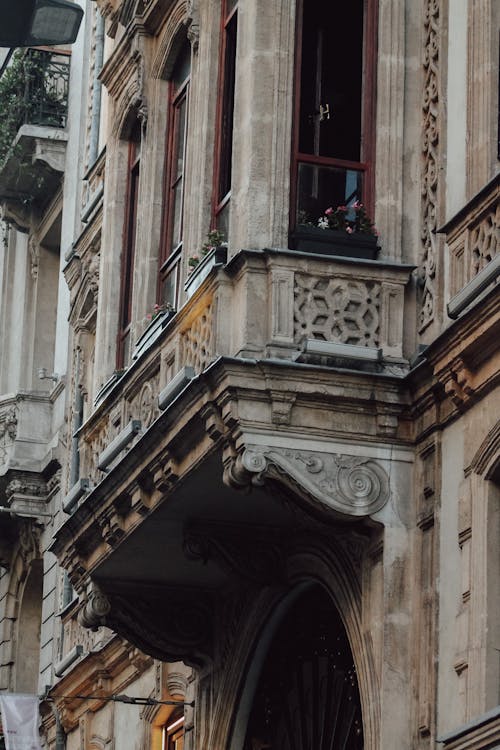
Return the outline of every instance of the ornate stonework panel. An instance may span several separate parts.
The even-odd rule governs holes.
[[[433,320],[436,312],[436,269],[438,261],[438,239],[435,232],[438,227],[439,176],[440,124],[439,110],[440,106],[441,22],[441,0],[424,0],[423,68],[424,80],[422,102],[423,126],[422,134],[421,219],[421,252],[419,274],[421,285],[421,296],[419,316],[419,330],[423,331]]]
[[[8,458],[9,450],[15,440],[17,432],[17,414],[16,409],[12,407],[0,412],[0,467],[6,463]]]
[[[182,352],[182,361],[184,365],[192,366],[196,373],[200,373],[206,368],[213,358],[214,354],[214,323],[213,306],[210,302],[197,316],[193,321],[190,327],[183,331],[181,338]]]
[[[304,337],[364,346],[377,347],[379,343],[380,315],[380,283],[373,281],[358,281],[339,278],[317,277],[297,273],[295,277],[294,336],[297,343]]]
[[[388,502],[390,495],[389,477],[384,469],[370,458],[284,448],[255,446],[250,445],[231,463],[226,464],[225,480],[230,486],[241,487],[250,484],[263,484],[267,478],[276,478],[295,487],[299,491],[327,508],[348,516],[363,517],[376,513]]]
[[[500,202],[487,214],[471,230],[469,240],[471,270],[470,274],[471,278],[478,274],[497,254],[500,220]]]

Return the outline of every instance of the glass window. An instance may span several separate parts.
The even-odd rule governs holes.
[[[176,718],[172,718],[164,729],[163,736],[163,750],[183,750],[184,746],[184,717],[183,716]]]
[[[373,2],[358,0],[342,4],[319,0],[298,0],[298,45],[296,57],[296,107],[292,191],[292,225],[310,222],[315,223],[328,207],[341,205],[352,206],[357,200],[371,205],[372,114],[373,110],[373,75],[372,52],[374,45]]]
[[[189,98],[189,85],[191,50],[190,43],[186,40],[175,65],[170,82],[166,156],[165,161],[164,202],[162,239],[160,257],[160,303],[170,303],[173,307],[177,307],[179,265],[182,250],[184,215],[184,187]]]
[[[128,146],[128,166],[126,196],[124,235],[121,264],[121,280],[119,326],[117,349],[117,369],[121,369],[128,364],[130,353],[130,332],[132,301],[134,263],[136,239],[138,201],[141,146],[141,125],[137,123],[132,132]]]
[[[221,63],[219,78],[219,92],[216,134],[216,150],[214,188],[214,224],[227,238],[232,171],[232,146],[234,119],[235,80],[236,68],[237,22],[237,0],[224,0],[222,12]]]

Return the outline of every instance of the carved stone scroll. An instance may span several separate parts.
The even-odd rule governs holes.
[[[267,478],[273,478],[293,487],[299,491],[325,507],[347,516],[364,517],[371,515],[378,511],[388,502],[390,495],[389,477],[383,468],[370,458],[273,447],[249,446],[234,459],[226,461],[224,480],[226,484],[240,489],[249,486],[263,484]]]

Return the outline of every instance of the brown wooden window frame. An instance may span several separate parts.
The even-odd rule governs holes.
[[[296,39],[295,71],[294,76],[294,113],[292,135],[291,179],[290,198],[290,231],[293,232],[298,222],[298,194],[299,168],[300,164],[343,170],[351,170],[362,173],[362,200],[371,216],[374,211],[374,184],[376,85],[377,33],[378,0],[363,0],[363,23],[361,99],[361,136],[359,161],[341,158],[322,156],[301,152],[299,146],[301,114],[301,98],[303,11],[306,0],[297,0]],[[342,70],[336,71],[336,75],[342,75]],[[331,29],[331,35],[335,35],[335,29]],[[329,206],[325,204],[323,211]]]
[[[184,739],[184,716],[182,715],[175,714],[166,724],[163,729],[163,735],[162,750],[178,750],[179,745],[178,744],[179,740]]]
[[[128,143],[127,179],[126,188],[124,230],[122,252],[120,267],[121,280],[120,285],[119,323],[117,341],[116,368],[121,369],[128,365],[128,349],[130,345],[130,332],[132,316],[133,278],[136,246],[137,222],[139,195],[140,165],[141,153],[141,128],[138,122],[134,127]]]
[[[234,122],[234,110],[236,71],[236,62],[238,23],[238,0],[223,0],[221,16],[221,35],[217,107],[213,190],[212,211],[212,226],[223,231],[227,234],[227,218],[231,194],[232,162],[232,145]]]

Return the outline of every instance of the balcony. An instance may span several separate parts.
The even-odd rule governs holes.
[[[454,319],[464,310],[477,301],[485,293],[492,290],[500,273],[500,266],[498,254],[498,228],[500,224],[500,173],[455,215],[440,231],[445,233],[450,255],[450,298],[448,306],[448,315]]]
[[[26,52],[16,52],[12,62],[5,71],[0,82],[0,105],[5,114],[0,135],[0,198],[6,210],[6,218],[23,228],[29,226],[29,208],[39,210],[54,194],[58,187],[64,170],[67,135],[65,130],[67,117],[70,59],[68,54],[29,48]]]
[[[298,523],[307,528],[314,518],[361,524],[367,519],[380,519],[391,497],[391,484],[411,466],[402,377],[406,372],[402,349],[404,293],[412,267],[369,260],[356,261],[284,250],[242,251],[228,263],[199,268],[203,278],[198,287],[189,279],[192,295],[180,311],[158,315],[138,342],[131,367],[107,384],[97,396],[95,410],[79,431],[81,476],[90,480],[90,491],[81,494],[79,507],[71,503],[70,516],[57,533],[52,549],[67,569],[77,592],[83,596],[79,620],[89,628],[104,623],[153,657],[202,663],[209,648],[212,594],[238,576],[263,581],[281,574],[278,546],[296,533]],[[238,558],[257,546],[262,552],[250,566]],[[190,624],[172,615],[168,607],[185,611]],[[188,366],[191,374],[177,382]]]
[[[18,540],[23,519],[40,520],[49,516],[47,506],[53,490],[50,478],[58,465],[52,459],[50,441],[51,437],[50,432],[52,421],[52,403],[48,394],[29,392],[20,392],[16,394],[2,396],[0,400],[0,564],[9,565],[10,554]]]

